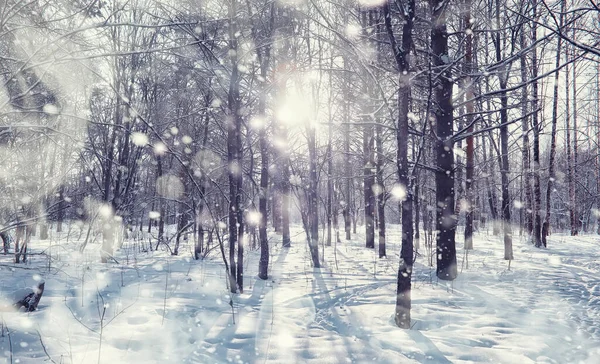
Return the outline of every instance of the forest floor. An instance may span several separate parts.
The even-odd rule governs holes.
[[[140,242],[128,241],[115,254],[117,262],[99,264],[98,244],[90,244],[82,255],[75,232],[54,234],[50,239],[32,242],[30,261],[24,265],[13,265],[11,255],[0,255],[0,296],[8,297],[17,289],[33,286],[38,279],[46,280],[45,293],[36,312],[1,312],[0,363],[90,363],[391,363],[599,363],[600,350],[600,237],[594,235],[574,237],[557,234],[550,237],[548,249],[536,249],[519,237],[514,237],[515,258],[510,269],[503,259],[503,245],[499,238],[483,232],[476,236],[467,269],[461,238],[457,244],[459,277],[452,284],[437,280],[426,256],[418,256],[414,272],[412,298],[413,330],[402,330],[396,327],[393,319],[400,234],[398,225],[388,228],[388,258],[377,259],[377,251],[364,248],[361,236],[320,250],[324,257],[324,268],[312,269],[302,230],[294,227],[292,248],[282,249],[279,236],[272,234],[270,280],[262,281],[256,277],[259,252],[247,249],[244,293],[229,297],[223,264],[217,251],[208,259],[197,261],[191,259],[191,243],[182,245],[180,256],[172,256],[166,251],[143,252]]]

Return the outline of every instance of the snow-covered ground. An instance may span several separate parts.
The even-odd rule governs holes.
[[[600,363],[600,236],[569,237],[557,234],[550,237],[548,249],[537,249],[515,236],[515,257],[510,270],[503,258],[503,245],[498,238],[484,233],[476,235],[475,250],[469,253],[469,266],[463,263],[462,243],[458,244],[460,277],[452,283],[437,281],[434,268],[428,266],[426,257],[418,256],[413,282],[413,330],[401,330],[394,325],[393,318],[399,246],[399,226],[390,226],[388,232],[388,259],[378,259],[375,251],[364,249],[361,238],[324,248],[324,268],[312,269],[302,230],[293,228],[293,247],[282,249],[275,234],[271,241],[271,279],[263,281],[256,278],[258,251],[247,250],[245,285],[244,293],[230,297],[225,285],[225,273],[219,254],[200,262],[192,260],[189,245],[182,245],[180,256],[172,256],[165,251],[145,252],[140,242],[128,241],[115,255],[118,263],[98,264],[98,244],[90,244],[81,255],[75,226],[69,236],[54,234],[51,240],[32,242],[30,264],[14,266],[11,256],[0,255],[0,290],[5,297],[44,278],[46,286],[38,311],[31,313],[1,312],[0,363],[35,363],[49,361],[57,363],[227,363],[596,363]]]

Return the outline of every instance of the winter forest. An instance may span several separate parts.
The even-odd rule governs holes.
[[[600,349],[600,4],[591,0],[0,0],[0,363],[532,363],[599,363]]]

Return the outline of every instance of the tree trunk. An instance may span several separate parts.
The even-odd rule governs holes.
[[[330,121],[329,126],[328,140],[327,155],[327,204],[326,208],[327,220],[327,230],[326,245],[331,247],[332,237],[332,218],[333,210],[332,206],[333,200],[333,173],[332,150],[332,124]]]
[[[318,204],[318,191],[317,170],[316,129],[309,126],[307,126],[306,130],[308,138],[309,162],[309,178],[308,201],[308,221],[310,237],[309,246],[312,262],[314,268],[320,268],[319,255],[318,251],[319,235]]]
[[[552,125],[551,133],[550,152],[548,169],[549,177],[546,193],[546,212],[544,224],[542,231],[542,243],[544,247],[547,247],[547,237],[549,233],[551,221],[551,194],[554,187],[555,174],[554,171],[554,163],[556,152],[556,136],[558,112],[558,98],[559,80],[560,70],[559,72],[562,42],[562,38],[558,36],[555,65],[555,72],[553,94]],[[564,20],[565,0],[561,4],[560,28],[562,31]]]
[[[350,99],[349,91],[350,87],[348,78],[347,74],[344,78],[344,90],[343,111],[344,129],[343,137],[344,159],[344,170],[345,174],[344,187],[344,191],[345,199],[342,212],[344,220],[345,240],[351,240],[351,214],[350,210],[351,206],[351,198],[353,179],[352,180],[353,173],[352,166],[350,162],[350,122],[349,111]],[[348,65],[347,57],[343,57],[344,67],[346,69]]]
[[[541,127],[539,124],[539,100],[538,83],[537,79],[538,75],[538,71],[537,48],[535,47],[531,50],[532,54],[532,62],[531,66],[532,70],[532,92],[533,96],[532,105],[533,113],[532,118],[533,140],[533,171],[534,183],[533,190],[534,198],[533,209],[534,213],[533,224],[533,239],[536,247],[541,247],[542,243],[541,236],[541,197],[540,174],[540,143],[539,136]],[[537,25],[535,21],[532,24],[532,44],[537,43]],[[537,19],[537,0],[532,0],[533,19]]]
[[[406,196],[401,202],[402,245],[400,255],[400,261],[397,278],[397,293],[395,309],[395,322],[398,327],[410,330],[411,322],[411,284],[413,261],[413,198],[408,159],[409,123],[410,75],[409,52],[412,47],[412,34],[415,10],[415,0],[408,0],[407,10],[404,14],[404,19],[402,35],[402,47],[398,46],[393,32],[389,5],[387,2],[383,5],[384,19],[387,33],[395,58],[399,74],[398,103],[398,123],[396,133],[397,151],[396,162],[399,184],[406,189]]]
[[[165,201],[160,196],[158,201],[159,207],[158,233],[158,241],[156,247],[157,247],[165,241],[164,233],[165,219],[168,217],[166,216]],[[162,156],[157,156],[157,172],[158,178],[162,177],[163,175],[162,160]]]
[[[508,96],[506,90],[508,79],[508,71],[505,66],[499,69],[498,75],[500,88],[500,123],[501,181],[502,205],[502,222],[504,241],[504,260],[513,260],[512,233],[510,214],[509,179],[508,132]],[[496,0],[496,25],[498,30],[496,33],[496,60],[499,64],[503,61],[502,50],[507,44],[501,41],[500,20],[500,0]]]
[[[522,119],[521,123],[522,135],[522,189],[524,190],[525,202],[522,211],[525,217],[525,230],[528,235],[531,235],[533,231],[533,223],[532,188],[533,177],[531,173],[530,158],[529,133],[528,100],[528,89],[526,84],[527,80],[527,69],[526,54],[520,56],[520,63],[521,81],[524,85],[521,90],[521,115]],[[525,49],[527,45],[525,31],[523,28],[520,33],[520,43],[521,49]]]
[[[269,170],[269,152],[268,141],[266,133],[267,126],[265,124],[260,131],[259,138],[261,158],[259,206],[260,221],[259,228],[260,254],[258,275],[260,279],[266,280],[268,277],[269,255],[268,234],[267,236],[268,213],[267,208],[268,198]],[[261,104],[259,112],[262,118],[264,116],[264,103]],[[265,95],[260,98],[263,100]],[[263,93],[266,92],[263,88]]]
[[[436,237],[437,257],[437,277],[442,280],[454,280],[457,276],[455,237],[456,227],[454,181],[454,159],[452,134],[453,130],[453,116],[452,93],[453,84],[451,70],[448,66],[450,62],[448,48],[448,35],[446,22],[448,11],[447,7],[448,3],[442,0],[433,0],[431,7],[432,11],[432,22],[431,45],[434,70],[440,74],[434,81],[434,91],[435,103],[433,107],[435,115],[436,141],[436,153],[437,157],[435,177],[436,191],[436,229],[438,233]]]
[[[600,236],[600,61],[597,66],[597,72],[596,76],[597,90],[598,93],[597,98],[597,119],[596,130],[597,140],[595,164],[596,178],[596,225],[597,223],[596,232]]]
[[[291,247],[290,228],[290,196],[291,192],[290,175],[290,156],[287,148],[288,142],[288,132],[286,124],[280,123],[278,127],[279,138],[284,146],[279,152],[281,173],[280,190],[280,195],[279,195],[281,207],[280,213],[281,219],[280,223],[283,247]],[[278,5],[278,26],[282,33],[282,46],[280,64],[284,67],[285,74],[279,75],[280,79],[278,87],[278,92],[282,95],[286,95],[286,84],[288,76],[287,73],[291,70],[289,54],[293,49],[290,39],[294,36],[293,19],[293,12],[291,8],[283,4]]]
[[[466,76],[464,82],[466,86],[466,117],[467,131],[468,135],[466,141],[466,170],[465,195],[467,203],[467,207],[465,213],[464,249],[470,250],[473,249],[473,221],[474,199],[473,189],[474,169],[474,143],[473,139],[474,109],[474,95],[472,82],[470,76],[474,69],[473,60],[473,35],[471,13],[471,0],[465,0],[465,5],[463,20],[465,28],[466,37],[465,42],[465,53],[464,68]]]
[[[269,255],[268,235],[267,233],[268,215],[269,159],[269,142],[267,134],[266,113],[267,86],[266,81],[271,59],[271,45],[267,44],[264,48],[257,48],[256,50],[260,66],[262,80],[260,92],[258,110],[259,117],[263,119],[263,125],[261,125],[259,133],[259,144],[261,159],[259,201],[259,208],[260,220],[258,228],[260,249],[260,254],[258,274],[259,278],[264,280],[268,279]],[[271,41],[273,37],[273,26],[275,19],[275,3],[273,3],[269,11],[269,20],[266,37]]]
[[[243,272],[236,271],[244,265],[239,263],[240,253],[238,250],[238,260],[236,265],[236,244],[238,248],[243,247],[241,242],[242,238],[239,234],[242,227],[243,222],[240,217],[242,216],[241,205],[242,168],[241,151],[241,132],[242,122],[240,112],[240,90],[239,92],[240,80],[237,52],[238,48],[236,35],[237,29],[236,23],[237,15],[237,0],[232,0],[229,9],[229,46],[231,57],[232,68],[228,96],[228,104],[229,112],[227,126],[227,143],[228,165],[229,193],[228,228],[229,237],[230,289],[232,293],[243,290]]]
[[[567,171],[568,197],[569,223],[570,221],[571,236],[577,236],[577,228],[575,198],[574,191],[573,166],[571,145],[570,114],[570,91],[569,68],[567,64],[565,68],[565,132]],[[569,47],[566,47],[565,54],[566,62],[569,62]],[[576,93],[574,89],[574,96]]]
[[[386,234],[385,211],[385,203],[386,195],[384,187],[384,178],[383,174],[384,162],[383,142],[381,126],[378,124],[376,127],[377,160],[376,167],[376,172],[378,189],[377,193],[378,237],[378,248],[379,258],[386,257]]]
[[[572,65],[573,79],[572,83],[573,97],[573,137],[572,141],[573,149],[571,176],[571,180],[570,184],[572,187],[570,193],[570,201],[572,213],[571,222],[571,236],[577,236],[581,227],[576,197],[577,197],[577,185],[574,180],[577,176],[578,150],[578,133],[577,118],[578,114],[577,105],[577,69],[575,60]],[[576,28],[574,25],[573,30],[573,40],[576,40]],[[572,47],[572,57],[575,57],[574,49]]]
[[[375,248],[375,223],[376,201],[373,189],[375,182],[374,138],[373,127],[374,119],[372,114],[373,110],[372,101],[372,91],[366,78],[363,81],[363,118],[362,116],[363,125],[363,187],[365,228],[366,248]],[[363,34],[367,35],[367,28],[371,28],[375,24],[374,17],[374,10],[368,9],[361,9],[361,16],[363,27]]]

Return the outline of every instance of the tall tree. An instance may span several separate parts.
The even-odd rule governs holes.
[[[527,82],[528,78],[527,71],[528,70],[526,53],[523,53],[520,57],[520,67],[521,81],[523,84],[521,91],[521,113],[522,151],[522,189],[524,190],[525,202],[522,209],[525,219],[525,230],[528,235],[531,235],[533,231],[533,223],[532,188],[533,176],[531,175],[529,134],[530,132],[528,110],[529,110],[528,89]],[[526,26],[523,22],[519,36],[520,49],[523,50],[527,47]]]
[[[453,115],[452,94],[453,82],[451,72],[451,61],[448,48],[448,40],[447,21],[449,10],[449,2],[442,0],[431,0],[431,15],[432,27],[431,38],[432,60],[434,70],[438,76],[434,79],[434,101],[433,108],[435,117],[436,153],[436,170],[435,174],[436,190],[436,227],[437,269],[436,273],[438,278],[444,280],[454,280],[457,276],[455,237],[457,220],[455,214],[454,166],[453,137]]]
[[[374,130],[373,125],[375,121],[373,116],[373,89],[368,73],[364,72],[362,83],[363,102],[362,107],[363,153],[363,188],[366,248],[375,248],[375,226],[376,200],[374,191],[375,181],[375,159]],[[363,7],[360,10],[364,38],[368,40],[366,45],[375,47],[374,42],[370,40],[373,36],[374,31],[373,29],[376,23],[377,9],[370,7]]]
[[[465,212],[464,249],[473,249],[473,221],[474,199],[473,189],[474,169],[474,139],[473,135],[474,113],[474,95],[471,77],[474,68],[473,61],[473,25],[474,19],[471,18],[471,0],[465,0],[463,20],[465,31],[465,54],[464,65],[465,81],[464,79],[466,98],[466,117],[467,131],[468,135],[466,141],[466,170],[465,193],[467,204],[467,208]]]
[[[533,195],[534,199],[533,204],[533,242],[536,247],[541,247],[542,243],[541,208],[540,163],[540,132],[541,126],[539,122],[539,101],[538,78],[538,66],[539,68],[537,53],[537,22],[533,22],[531,26],[531,35],[533,47],[531,51],[532,59],[531,63],[532,77],[532,119],[533,141]],[[538,9],[537,0],[532,0],[532,18],[537,19]]]
[[[555,66],[553,94],[552,117],[552,122],[549,158],[548,171],[549,176],[546,193],[546,210],[545,219],[542,230],[542,243],[545,248],[547,245],[547,237],[549,234],[551,220],[551,195],[554,188],[555,176],[555,169],[556,141],[556,137],[558,117],[558,96],[560,72],[559,68],[561,56],[562,38],[558,36],[555,62]],[[564,13],[566,1],[561,1],[561,12],[557,26],[562,32],[564,21]]]
[[[580,223],[577,203],[576,199],[577,195],[577,185],[575,182],[578,170],[578,124],[577,81],[577,63],[575,60],[575,55],[574,48],[571,48],[571,57],[573,58],[572,69],[573,79],[572,83],[573,109],[573,141],[572,139],[573,151],[572,160],[570,173],[571,177],[569,181],[569,196],[571,228],[571,235],[574,236],[578,235],[580,227]],[[573,40],[577,41],[576,32],[576,21],[575,19],[572,28]],[[567,125],[567,132],[570,128]],[[567,137],[568,142],[570,138]]]
[[[403,4],[402,35],[401,45],[397,44],[392,26],[389,2],[384,3],[383,8],[385,25],[396,63],[399,76],[398,99],[398,123],[396,133],[397,150],[396,165],[400,187],[406,190],[405,197],[401,202],[401,209],[402,243],[400,255],[400,263],[397,278],[397,296],[395,310],[395,322],[397,326],[406,329],[410,329],[411,319],[411,283],[413,264],[413,198],[408,161],[409,123],[410,79],[410,53],[413,43],[412,35],[415,13],[415,0],[408,0]]]
[[[258,117],[260,118],[259,143],[261,160],[260,177],[259,206],[260,221],[259,226],[260,256],[258,277],[264,280],[268,279],[269,254],[269,249],[267,229],[268,219],[269,169],[269,156],[270,148],[267,133],[267,121],[266,106],[268,89],[267,84],[268,74],[271,62],[271,50],[275,20],[275,15],[276,11],[274,2],[272,2],[266,11],[266,17],[263,27],[259,28],[256,22],[253,24],[252,33],[256,44],[261,45],[256,47],[256,52],[260,68],[260,74],[262,79],[258,105]]]
[[[502,201],[501,205],[504,246],[504,259],[509,261],[513,259],[512,238],[512,231],[510,213],[509,179],[508,176],[509,172],[508,139],[508,97],[506,89],[507,88],[509,73],[509,65],[505,64],[500,68],[498,74],[500,90],[499,94],[500,98],[500,140],[501,166],[501,187]],[[500,14],[500,0],[496,0],[496,25],[497,29],[495,42],[496,52],[496,60],[500,65],[503,61],[502,51],[506,47],[506,39],[501,39]]]
[[[230,274],[230,291],[235,294],[238,290],[243,291],[243,214],[241,201],[243,176],[242,169],[242,151],[241,132],[242,124],[240,86],[241,78],[239,70],[238,41],[238,0],[231,0],[228,9],[229,36],[228,44],[231,67],[231,71],[228,94],[228,99],[227,136],[227,153],[229,188],[229,205],[228,218]],[[236,245],[237,247],[237,263],[236,260]]]

